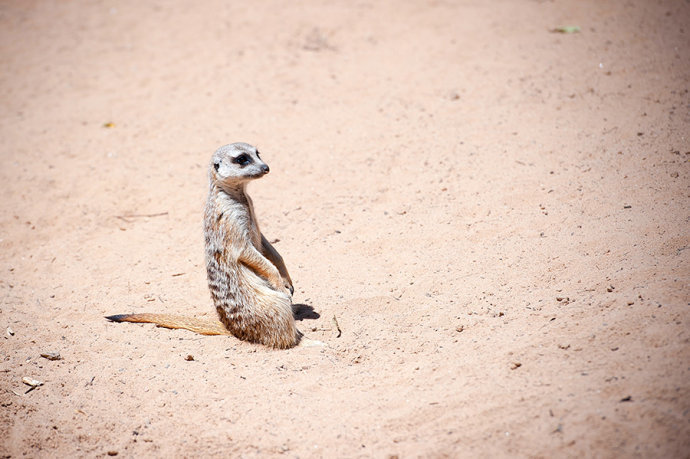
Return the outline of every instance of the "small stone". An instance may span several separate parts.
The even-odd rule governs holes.
[[[59,352],[49,351],[47,352],[41,353],[41,357],[45,358],[52,361],[59,360],[61,360],[61,356]]]
[[[195,360],[193,355],[189,354],[191,355],[187,355],[185,359],[187,361],[193,361]]]
[[[120,453],[117,452],[119,451],[111,450],[107,452],[107,455],[110,456],[116,456]]]
[[[23,383],[32,387],[36,387],[40,386],[44,384],[43,382],[29,377],[23,377],[22,380]]]
[[[511,365],[511,370],[514,370],[522,366],[523,365],[519,362],[513,362]]]

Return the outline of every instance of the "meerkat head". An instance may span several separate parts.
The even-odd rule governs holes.
[[[245,143],[235,143],[223,146],[216,150],[212,157],[210,169],[211,181],[227,184],[232,184],[241,183],[261,177],[269,172],[269,166],[260,159],[258,150],[255,147]]]

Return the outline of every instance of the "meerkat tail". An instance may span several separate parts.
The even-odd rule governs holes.
[[[185,329],[203,335],[232,335],[220,321],[216,320],[196,318],[166,314],[144,313],[138,314],[123,314],[104,317],[110,321],[117,322],[151,323],[163,328],[176,329]]]

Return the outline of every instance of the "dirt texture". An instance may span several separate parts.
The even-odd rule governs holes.
[[[0,3],[0,457],[195,457],[690,457],[690,2],[683,0],[605,2],[585,0],[333,1],[257,2],[185,1],[16,1]],[[257,145],[272,172],[249,187],[263,231],[283,256],[294,281],[300,331],[328,346],[277,351],[228,337],[208,337],[146,325],[109,323],[103,316],[135,312],[162,312],[212,318],[214,314],[206,283],[201,225],[210,155],[218,146],[239,140]],[[27,377],[44,383],[34,388],[21,381]],[[40,356],[57,351],[59,361]]]

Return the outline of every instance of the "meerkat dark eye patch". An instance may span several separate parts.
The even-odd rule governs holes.
[[[214,167],[217,172],[219,169],[220,163],[214,163]]]
[[[252,162],[251,157],[246,154],[242,154],[233,159],[233,162],[240,165],[241,166],[245,166]]]

